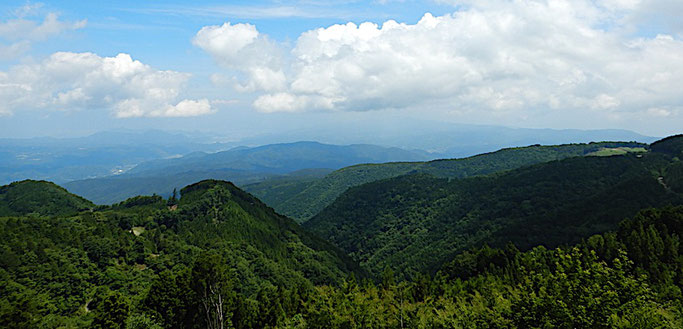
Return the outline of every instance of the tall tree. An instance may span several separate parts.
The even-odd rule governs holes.
[[[204,252],[196,260],[192,269],[191,277],[190,281],[199,305],[205,327],[209,329],[222,329],[231,327],[231,319],[235,298],[235,294],[233,291],[234,282],[224,260],[219,254],[212,252]]]

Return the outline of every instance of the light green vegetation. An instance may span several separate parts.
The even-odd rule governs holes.
[[[623,155],[629,153],[644,153],[648,151],[642,147],[619,147],[617,148],[603,148],[597,151],[587,154],[587,156],[604,156]]]
[[[140,236],[143,232],[144,234],[145,229],[146,228],[138,226],[136,227],[132,227],[131,232],[136,236]]]

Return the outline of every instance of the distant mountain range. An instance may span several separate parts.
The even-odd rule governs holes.
[[[242,186],[272,179],[282,183],[289,178],[299,181],[303,177],[288,174],[303,169],[318,169],[316,174],[356,164],[398,161],[421,161],[442,158],[458,158],[505,148],[535,144],[552,145],[573,142],[584,142],[610,140],[633,141],[648,143],[656,139],[625,130],[572,130],[528,129],[458,124],[420,120],[397,120],[389,118],[376,126],[361,122],[342,122],[338,125],[304,129],[295,132],[245,138],[241,140],[227,140],[217,135],[156,131],[107,131],[77,138],[0,139],[0,184],[27,179],[49,180],[69,187],[99,203],[117,202],[133,195],[155,193],[167,196],[172,190],[199,180],[210,178],[231,180]],[[301,140],[316,140],[320,142],[301,142]],[[310,172],[303,176],[310,179]]]
[[[59,183],[86,178],[108,176],[124,172],[144,161],[180,156],[187,153],[199,151],[214,152],[229,148],[229,145],[214,142],[206,138],[190,137],[184,134],[150,130],[142,132],[118,131],[101,132],[89,136],[77,138],[42,138],[20,139],[0,139],[0,184],[27,179],[44,179]]]
[[[258,172],[276,174],[283,174],[298,170],[310,168],[326,168],[335,169],[359,163],[379,163],[395,161],[411,161],[431,159],[433,155],[423,151],[412,151],[395,148],[389,148],[372,145],[332,145],[306,141],[292,143],[274,144],[250,148],[242,147],[220,152],[208,154],[202,153],[193,153],[181,158],[157,160],[142,163],[128,171],[128,175],[145,176],[156,175],[161,172],[168,174],[175,174],[193,171],[205,171],[229,169],[251,172]]]
[[[381,147],[373,145],[350,145],[344,146],[323,144],[314,142],[297,142],[285,144],[276,144],[250,148],[241,147],[221,152],[207,154],[194,152],[184,157],[172,159],[156,160],[142,163],[124,174],[115,176],[74,181],[62,184],[69,190],[100,204],[111,204],[139,194],[148,195],[153,193],[168,196],[172,190],[202,179],[220,179],[233,181],[237,184],[248,184],[271,178],[284,176],[305,179],[312,176],[319,177],[333,170],[359,163],[379,163],[395,161],[413,161],[429,159],[434,156],[426,152]],[[316,169],[303,171],[305,169]]]
[[[440,154],[442,158],[465,157],[506,148],[524,146],[536,144],[551,145],[605,141],[635,141],[643,143],[655,142],[659,137],[645,136],[628,130],[612,129],[583,130],[577,129],[540,129],[451,123],[447,122],[411,119],[396,117],[388,117],[380,122],[366,122],[360,121],[340,122],[336,125],[320,126],[308,128],[299,128],[295,131],[250,137],[239,141],[245,145],[257,145],[293,142],[303,140],[315,140],[323,143],[336,144],[370,144],[407,149],[418,149]]]

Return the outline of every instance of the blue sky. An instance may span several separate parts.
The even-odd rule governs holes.
[[[75,136],[113,128],[189,130],[212,132],[235,138],[340,123],[369,122],[400,118],[539,128],[624,128],[651,135],[678,133],[683,125],[683,99],[678,86],[683,85],[683,25],[674,14],[683,11],[680,1],[630,0],[489,0],[389,1],[119,1],[106,3],[82,1],[3,1],[0,8],[0,137]]]

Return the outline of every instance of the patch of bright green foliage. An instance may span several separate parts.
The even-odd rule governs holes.
[[[587,154],[587,156],[606,156],[623,155],[629,153],[644,153],[648,151],[643,147],[618,147],[616,148],[603,148],[597,151]]]

